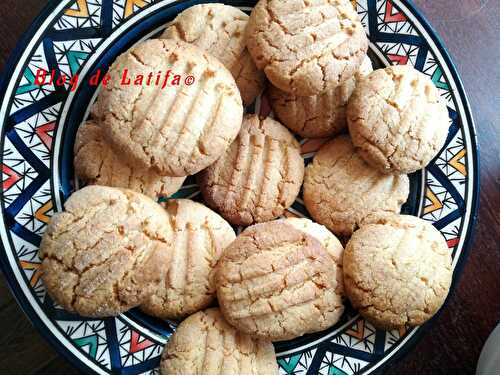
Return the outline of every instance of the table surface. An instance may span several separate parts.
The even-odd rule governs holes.
[[[436,0],[432,1],[414,0],[443,39],[461,75],[472,106],[481,150],[480,161],[481,187],[479,217],[475,231],[473,246],[457,287],[446,306],[430,330],[411,352],[386,372],[391,375],[410,374],[473,374],[481,348],[489,334],[500,321],[500,243],[499,239],[500,185],[500,114],[500,0]],[[2,276],[0,276],[0,347],[2,351],[0,358],[0,373],[8,375],[41,374],[74,374],[78,373],[49,346],[27,320],[11,295]],[[38,0],[1,0],[0,5],[0,69],[3,69],[6,60],[19,38],[47,2]]]

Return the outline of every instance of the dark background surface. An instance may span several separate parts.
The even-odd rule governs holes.
[[[409,354],[392,366],[387,375],[432,375],[436,374],[451,375],[473,374],[481,348],[488,335],[500,321],[500,163],[500,0],[414,0],[443,39],[461,75],[470,100],[477,129],[481,152],[480,165],[481,187],[479,217],[470,254],[457,287],[444,309],[429,331]],[[8,290],[4,278],[0,275],[0,370],[0,374],[10,375],[39,374],[76,374],[77,372],[50,347],[28,321]],[[39,0],[0,0],[0,70],[4,67],[7,58],[19,38],[47,2]]]

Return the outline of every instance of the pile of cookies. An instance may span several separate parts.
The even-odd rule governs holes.
[[[165,348],[161,368],[163,374],[272,374],[278,372],[272,341],[287,340],[329,328],[338,322],[344,310],[345,298],[378,328],[389,329],[422,324],[435,314],[447,297],[452,275],[451,257],[444,238],[432,225],[416,217],[398,215],[410,192],[407,174],[425,167],[437,154],[447,138],[448,112],[431,80],[411,67],[394,66],[374,71],[367,55],[368,40],[354,8],[349,0],[260,0],[249,16],[234,7],[220,4],[193,5],[178,15],[159,38],[142,42],[120,55],[108,71],[113,76],[127,68],[131,75],[148,70],[182,72],[196,77],[196,84],[170,87],[166,90],[153,86],[121,86],[116,79],[102,89],[92,110],[92,118],[79,128],[75,143],[75,173],[87,186],[74,193],[66,202],[64,211],[54,215],[44,235],[40,249],[44,282],[50,296],[66,310],[90,317],[111,317],[136,307],[157,318],[183,320]],[[206,205],[186,199],[164,199],[176,192],[189,175],[196,175]],[[277,119],[244,113],[244,106],[253,102],[267,84],[266,95]],[[328,138],[306,168],[296,136],[311,138]],[[282,218],[303,189],[304,203],[315,221],[303,218]],[[237,237],[232,226],[248,226]],[[345,250],[339,238],[347,242]]]

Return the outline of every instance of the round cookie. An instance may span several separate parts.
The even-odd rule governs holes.
[[[404,215],[389,215],[377,221],[364,225],[354,233],[344,252],[344,275],[345,291],[353,306],[367,319],[380,329],[395,329],[406,325],[413,326],[422,324],[433,316],[443,304],[450,288],[452,276],[452,265],[451,252],[440,232],[429,223],[416,217]]]
[[[260,0],[253,9],[246,29],[247,47],[258,68],[263,69],[268,79],[277,87],[286,92],[302,96],[318,95],[335,87],[352,77],[358,69],[365,57],[368,46],[368,40],[357,14],[350,1],[342,0],[334,2],[323,0],[311,2],[299,0]]]
[[[181,12],[168,26],[160,38],[179,40],[192,44],[208,52],[221,61],[233,74],[245,105],[251,104],[262,90],[264,83],[264,74],[256,68],[245,46],[244,32],[248,21],[248,16],[238,8],[223,4],[213,3],[195,5]]]
[[[165,207],[172,230],[173,235],[169,240],[173,247],[172,261],[164,282],[146,302],[141,305],[141,309],[149,315],[165,319],[179,319],[209,306],[215,298],[215,292],[214,269],[223,251],[235,238],[235,233],[231,226],[217,214],[200,203],[185,199],[165,201]]]
[[[180,324],[166,345],[161,358],[160,371],[161,375],[200,375],[204,374],[217,375],[221,374],[242,375],[278,375],[278,366],[276,361],[274,348],[271,342],[254,338],[240,332],[226,322],[219,309],[211,308],[197,313],[189,317]]]
[[[337,235],[350,235],[368,215],[384,213],[399,213],[402,205],[407,199],[409,192],[409,178],[405,175],[396,175],[384,174],[368,165],[356,152],[348,136],[342,135],[330,141],[321,147],[311,163],[306,167],[303,190],[303,198],[307,209],[315,221],[324,225]]]
[[[295,133],[305,138],[326,138],[341,132],[347,127],[346,114],[346,108],[348,100],[354,89],[357,81],[372,71],[372,65],[368,56],[366,56],[358,72],[339,86],[329,89],[323,94],[311,96],[299,96],[285,92],[273,86],[267,91],[271,106],[275,114],[285,126]]]
[[[282,125],[271,118],[259,119],[258,115],[245,115],[240,133],[224,155],[200,174],[198,180],[202,194],[207,204],[216,210],[231,223],[237,225],[249,225],[256,222],[268,221],[281,215],[294,201],[299,193],[304,173],[304,163],[300,153],[300,146],[291,133]]]
[[[445,104],[440,100],[438,91],[429,77],[410,66],[391,66],[384,69],[376,70],[358,84],[349,101],[347,110],[348,124],[353,143],[363,158],[371,165],[386,173],[410,173],[423,168],[435,157],[444,144],[448,133],[449,121],[448,111]]]
[[[146,169],[129,164],[111,148],[104,138],[102,129],[95,121],[87,121],[84,125],[80,126],[77,132],[74,149],[74,163],[75,173],[85,184],[92,185],[100,185],[130,189],[141,193],[156,199],[170,196],[180,189],[185,179],[184,177],[176,177],[162,176],[152,169]]]
[[[107,138],[118,154],[129,157],[133,163],[145,168],[154,168],[159,174],[179,177],[193,174],[207,167],[221,156],[237,135],[241,125],[243,109],[239,92],[231,73],[215,58],[196,47],[183,42],[164,39],[165,40],[149,40],[138,44],[117,58],[109,72],[114,79],[101,91],[98,100],[98,113],[102,114],[102,126]],[[128,76],[133,77],[146,72],[172,72],[165,88],[154,85],[122,85],[119,78],[123,73],[124,69],[128,69]],[[172,78],[178,74],[182,77],[180,85],[172,85]],[[187,76],[194,76],[195,82],[190,85],[183,83]]]
[[[343,295],[343,281],[342,260],[344,248],[338,238],[324,226],[306,218],[299,218],[291,217],[282,220],[287,224],[292,225],[295,229],[301,230],[317,239],[327,251],[334,261],[336,265],[336,275],[337,285],[336,290],[337,294]]]
[[[74,193],[65,203],[65,211],[54,214],[42,238],[39,255],[42,260],[42,277],[48,293],[55,301],[68,311],[89,317],[100,317],[115,316],[140,304],[158,287],[165,270],[170,266],[171,248],[167,240],[169,233],[168,218],[162,207],[146,196],[129,190],[98,186],[88,186]]]
[[[218,264],[216,277],[217,295],[221,310],[228,322],[240,330],[253,336],[273,340],[285,340],[295,338],[304,334],[320,331],[332,326],[340,319],[344,308],[341,297],[336,291],[336,265],[327,251],[316,238],[282,221],[274,221],[254,225],[242,232],[224,252]]]

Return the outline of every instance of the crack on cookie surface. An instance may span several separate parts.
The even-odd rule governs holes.
[[[298,14],[305,14],[308,18],[321,16],[316,25],[311,26],[312,19],[294,20],[295,14],[277,14],[282,10],[279,3],[265,0],[259,2],[252,13],[247,30],[248,47],[254,58],[258,67],[264,70],[274,85],[288,92],[299,92],[303,95],[318,94],[343,82],[353,75],[366,52],[368,44],[363,29],[351,4],[347,2],[340,5],[334,5],[326,3],[320,5],[330,12],[330,17],[326,22],[324,13],[313,10],[308,13],[299,13],[314,8],[304,4]],[[299,27],[296,32],[289,29],[288,24]],[[312,44],[303,45],[305,38],[311,39]],[[308,31],[310,27],[318,29],[318,32]],[[318,70],[311,69],[311,64],[315,65]],[[347,40],[352,41],[347,45]]]
[[[219,302],[226,318],[245,332],[260,337],[277,340],[293,338],[308,332],[315,332],[334,324],[340,318],[343,308],[340,296],[336,291],[336,268],[333,260],[319,241],[302,231],[298,230],[282,221],[254,225],[243,232],[226,250],[219,263],[217,271],[217,290]],[[301,320],[303,324],[297,324],[296,320]]]
[[[96,186],[90,186],[72,195],[66,203],[66,211],[54,215],[45,234],[40,247],[40,255],[42,262],[43,277],[49,294],[66,308],[86,316],[106,316],[115,315],[140,303],[140,298],[145,298],[153,285],[160,281],[160,276],[153,274],[138,278],[139,284],[125,290],[122,285],[129,276],[135,283],[135,274],[139,268],[145,267],[153,256],[160,262],[168,261],[168,247],[163,237],[154,231],[161,231],[162,210],[157,208],[152,200],[130,191]],[[116,298],[115,289],[119,289],[125,298],[135,297],[138,301],[133,300],[124,305],[122,297]],[[76,276],[69,292],[64,280]],[[118,264],[122,264],[124,268],[122,277],[116,273]],[[126,236],[118,223],[122,223],[127,226]],[[140,246],[135,246],[140,237],[142,242]],[[105,219],[106,215],[112,216],[110,222]],[[149,214],[143,212],[149,206]],[[144,242],[144,238],[149,238],[149,242]],[[150,267],[149,272],[157,271]]]
[[[383,217],[380,221],[362,226],[353,236],[347,246],[344,258],[344,278],[347,293],[354,307],[359,309],[361,314],[377,326],[384,329],[392,329],[406,325],[420,325],[432,316],[443,303],[451,282],[451,258],[445,242],[438,231],[420,219],[403,215],[391,215]],[[392,239],[397,238],[396,244]],[[383,273],[376,272],[383,269]]]
[[[242,126],[242,130],[237,138],[231,145],[225,155],[198,176],[198,180],[203,195],[208,205],[216,209],[227,219],[234,224],[248,225],[254,222],[260,222],[270,220],[282,214],[287,207],[292,204],[299,192],[303,176],[303,160],[300,154],[300,146],[291,134],[280,124],[269,118],[262,120],[255,116],[246,116]]]
[[[404,175],[397,176],[384,174],[368,166],[358,154],[347,136],[339,136],[322,146],[306,169],[303,190],[303,196],[306,207],[313,218],[318,222],[326,226],[335,233],[341,235],[350,235],[369,215],[385,213],[398,213],[409,195],[409,178]]]
[[[195,173],[215,161],[237,135],[239,122],[243,111],[237,87],[229,71],[218,61],[204,52],[183,42],[170,40],[149,40],[138,45],[117,59],[110,72],[126,65],[132,72],[146,65],[154,71],[164,71],[171,68],[175,74],[182,72],[196,76],[199,80],[195,85],[171,86],[168,90],[142,85],[140,89],[133,86],[120,87],[115,85],[103,91],[99,98],[100,108],[106,112],[104,127],[106,137],[117,152],[125,155],[134,163],[143,168],[154,168],[159,174],[180,177]],[[204,106],[208,106],[210,111],[201,113],[202,118],[194,122],[194,114]],[[191,109],[187,112],[181,109],[184,101]],[[177,56],[175,63],[169,62],[170,56]],[[176,138],[182,147],[174,148]],[[219,126],[217,134],[212,129],[215,125]],[[170,152],[163,153],[165,146]],[[212,143],[210,148],[203,145]]]
[[[166,201],[164,205],[172,235],[168,240],[174,249],[172,265],[167,274],[164,282],[146,302],[141,305],[141,309],[149,314],[162,319],[181,319],[192,313],[207,307],[215,299],[214,269],[223,250],[235,238],[234,229],[218,215],[203,205],[189,200],[181,199]]]
[[[237,331],[226,322],[218,309],[212,308],[196,313],[180,324],[176,331],[165,347],[161,363],[162,372],[171,373],[183,373],[194,368],[196,373],[217,374],[227,373],[236,374],[244,371],[247,375],[278,374],[278,368],[275,358],[274,348],[270,342],[254,338]]]
[[[445,105],[439,101],[439,94],[428,77],[410,67],[400,66],[394,66],[371,73],[355,90],[348,105],[348,123],[353,142],[367,162],[385,173],[411,173],[426,166],[444,144],[449,123],[447,110]]]

